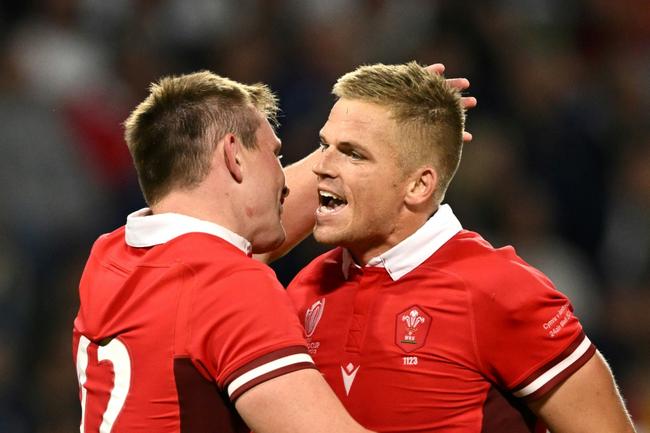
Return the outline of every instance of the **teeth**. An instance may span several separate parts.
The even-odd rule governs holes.
[[[336,209],[325,206],[320,206],[318,210],[319,210],[320,213],[324,214],[334,212],[335,210]]]
[[[347,201],[343,198],[333,193],[327,191],[319,190],[319,198],[322,211],[332,211],[342,206],[347,205]]]
[[[319,195],[324,198],[330,198],[338,200],[343,200],[341,197],[335,194],[325,191],[319,191]]]

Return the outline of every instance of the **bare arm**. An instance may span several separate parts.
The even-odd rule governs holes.
[[[531,409],[544,420],[550,430],[554,433],[633,433],[635,430],[617,388],[610,369],[600,353],[596,353],[590,360],[576,372],[543,398],[530,404]]]
[[[338,399],[317,370],[307,369],[283,375],[267,381],[256,386],[243,394],[236,402],[236,408],[249,427],[256,433],[369,433],[348,414]]]
[[[268,253],[255,255],[256,259],[266,263],[272,262],[287,253],[310,234],[315,224],[315,212],[318,206],[317,178],[312,170],[319,152],[315,151],[301,160],[284,168],[287,185],[290,192],[283,205],[282,221],[286,234],[286,238],[283,244],[275,250]]]

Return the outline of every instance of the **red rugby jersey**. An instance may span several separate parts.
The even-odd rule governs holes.
[[[509,433],[526,432],[546,432],[545,428],[526,407],[525,400],[541,396],[584,364],[596,350],[585,335],[568,299],[541,273],[521,260],[511,247],[494,249],[476,233],[465,231],[446,204],[418,231],[362,268],[354,264],[347,250],[337,248],[319,257],[297,275],[288,290],[304,321],[309,351],[317,365],[353,417],[365,427],[381,432]]]
[[[128,216],[126,226],[99,238],[94,245],[80,283],[80,309],[74,323],[73,338],[73,354],[79,379],[82,410],[81,432],[213,432],[249,431],[234,410],[233,403],[239,395],[262,381],[299,369],[313,367],[295,311],[271,269],[247,256],[251,246],[245,239],[215,224],[176,214],[147,215],[147,209]]]

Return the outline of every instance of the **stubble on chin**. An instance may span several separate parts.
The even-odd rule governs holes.
[[[336,246],[340,244],[341,238],[340,234],[330,233],[326,230],[316,228],[313,232],[314,239],[320,244]]]

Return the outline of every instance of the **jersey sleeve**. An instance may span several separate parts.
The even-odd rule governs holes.
[[[245,392],[258,384],[275,377],[305,368],[316,368],[307,352],[302,329],[294,309],[283,288],[269,270],[253,267],[249,269],[238,270],[225,277],[196,289],[193,303],[190,353],[226,393],[233,402]]]
[[[501,387],[511,392],[514,396],[528,400],[533,400],[545,394],[576,371],[589,360],[595,352],[595,348],[585,334],[569,300],[540,272],[525,264],[517,264],[508,269],[505,277],[489,290],[484,291],[474,299],[474,306],[477,353],[484,374]]]

